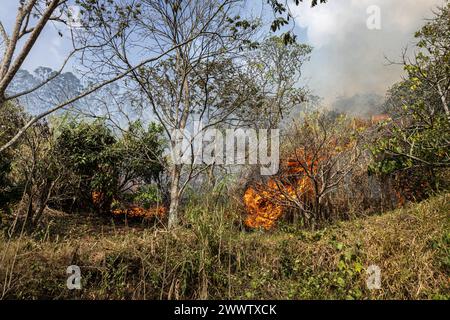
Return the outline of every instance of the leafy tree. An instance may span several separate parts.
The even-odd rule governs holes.
[[[450,2],[444,6],[437,9],[435,18],[425,24],[415,35],[418,40],[417,46],[419,50],[412,62],[405,63],[405,68],[408,73],[409,79],[412,83],[412,90],[416,90],[421,86],[425,87],[438,96],[440,100],[440,104],[436,105],[434,110],[430,110],[432,113],[444,111],[450,124],[450,113],[449,109],[450,91]]]
[[[78,185],[71,186],[77,192],[73,195],[83,203],[90,203],[94,192],[99,198],[96,207],[102,211],[109,211],[113,198],[119,197],[123,192],[129,190],[134,184],[147,184],[153,181],[159,181],[159,177],[163,169],[163,142],[160,137],[162,128],[152,123],[146,131],[140,122],[133,123],[120,139],[101,121],[95,121],[91,123],[85,122],[72,122],[62,129],[56,143],[55,152],[60,157],[59,162],[66,164],[66,168],[74,173],[79,178],[74,182]]]
[[[56,143],[55,152],[61,156],[60,161],[66,163],[67,168],[72,171],[79,177],[79,187],[74,186],[76,191],[75,197],[85,203],[90,203],[92,191],[97,191],[104,194],[107,198],[111,199],[117,192],[118,178],[118,174],[114,165],[119,159],[116,154],[110,152],[111,147],[116,143],[116,139],[110,129],[105,126],[103,122],[97,121],[93,123],[80,123],[72,122],[66,127],[62,129]],[[104,203],[104,210],[108,204]]]
[[[156,182],[162,189],[160,176],[164,169],[165,161],[163,154],[166,143],[162,138],[163,130],[161,126],[154,123],[151,123],[146,130],[140,120],[130,124],[129,128],[117,142],[114,146],[112,152],[116,154],[116,159],[119,159],[119,163],[116,164],[119,169],[121,177],[120,190],[126,189],[130,187],[130,182],[150,184]]]
[[[257,127],[272,128],[277,128],[283,118],[289,116],[293,109],[305,100],[307,95],[306,90],[299,85],[302,74],[302,70],[304,63],[308,61],[312,51],[311,47],[305,44],[293,43],[285,45],[281,37],[272,37],[267,39],[254,51],[250,53],[246,61],[247,71],[246,77],[250,78],[254,91],[252,95],[252,100],[247,109],[241,111],[241,118],[245,119],[253,125]]]
[[[380,128],[380,135],[372,150],[376,159],[370,169],[373,172],[388,174],[401,171],[420,172],[427,179],[431,179],[433,188],[437,188],[438,180],[435,175],[442,169],[450,167],[450,121],[448,109],[450,82],[450,4],[444,7],[437,10],[436,17],[429,21],[416,35],[418,40],[417,47],[419,51],[412,60],[404,59],[403,64],[408,76],[405,80],[392,87],[388,93],[385,108],[392,118]]]

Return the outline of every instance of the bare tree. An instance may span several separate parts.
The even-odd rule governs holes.
[[[247,208],[252,208],[251,212],[256,218],[261,215],[264,221],[271,223],[283,213],[292,212],[295,219],[299,217],[304,226],[313,228],[319,224],[331,219],[331,212],[325,207],[325,200],[331,194],[349,178],[362,154],[361,147],[361,138],[353,122],[345,118],[332,119],[323,114],[313,114],[307,116],[303,122],[294,122],[286,134],[282,158],[283,162],[279,174],[270,178],[264,183],[257,183],[247,191],[246,202]],[[274,216],[266,210],[279,213]]]
[[[1,61],[0,70],[0,104],[3,104],[7,99],[6,94],[7,88],[20,68],[41,34],[48,22],[59,18],[54,15],[58,7],[62,7],[67,1],[59,0],[46,1],[30,0],[21,2],[19,7],[11,34],[8,35],[2,22],[0,22],[0,34],[3,39],[3,44],[4,50]],[[34,21],[36,16],[38,17],[36,23]],[[25,44],[20,45],[21,41]]]
[[[0,69],[0,108],[6,102],[34,92],[57,77],[63,70],[70,59],[80,54],[82,59],[89,54],[88,50],[100,49],[111,43],[116,39],[123,37],[123,31],[128,25],[128,20],[121,20],[122,22],[115,30],[100,41],[93,43],[84,42],[82,37],[76,36],[72,29],[70,32],[73,45],[73,49],[67,56],[59,70],[35,86],[24,91],[8,95],[8,88],[33,47],[38,40],[44,28],[51,22],[67,24],[68,9],[66,0],[55,0],[49,1],[29,0],[20,2],[12,33],[8,34],[3,24],[0,21],[0,35],[3,39],[2,45],[5,49],[2,54]],[[207,21],[203,28],[198,28],[183,40],[160,49],[147,52],[149,55],[130,65],[88,87],[80,93],[73,96],[34,116],[25,123],[10,140],[0,146],[0,153],[10,147],[20,139],[27,130],[41,119],[58,110],[71,105],[75,102],[110,84],[122,79],[126,76],[149,63],[154,62],[175,50],[193,41],[205,32],[207,24],[211,21]],[[86,10],[88,24],[82,24],[80,34],[86,33],[101,22],[105,23],[101,14],[105,9],[103,1],[94,2],[88,1],[82,2]],[[134,7],[122,2],[112,10],[114,14],[129,19],[137,14]]]
[[[146,97],[143,107],[147,107],[162,126],[171,144],[171,148],[175,149],[177,142],[175,131],[191,128],[194,118],[205,123],[204,130],[208,127],[222,123],[249,99],[244,80],[238,81],[241,74],[235,60],[241,50],[250,43],[249,38],[256,26],[237,17],[237,10],[240,0],[186,1],[173,0],[167,1],[157,1],[143,0],[139,9],[141,14],[133,18],[125,31],[117,41],[111,42],[106,50],[92,52],[90,60],[107,74],[129,69],[137,53],[146,54],[156,51],[164,51],[172,47],[176,48],[163,59],[148,67],[133,70],[126,80],[126,89],[142,94]],[[203,166],[196,166],[197,159],[192,158],[188,166],[173,161],[169,163],[170,189],[169,227],[177,226],[179,201],[188,183],[207,168]],[[100,41],[111,32],[111,24],[104,24],[91,35]]]
[[[305,44],[295,43],[285,44],[282,38],[274,36],[263,41],[256,50],[247,55],[246,60],[246,71],[252,80],[254,88],[254,93],[251,106],[247,109],[242,111],[242,117],[248,123],[256,127],[269,128],[278,128],[283,120],[289,118],[292,112],[307,100],[307,90],[301,86],[302,70],[304,63],[308,61],[312,48]]]

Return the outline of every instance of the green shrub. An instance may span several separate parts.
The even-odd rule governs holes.
[[[74,181],[76,185],[69,186],[74,190],[74,196],[78,201],[79,206],[93,205],[92,200],[92,195],[95,191],[99,196],[95,203],[95,209],[102,211],[109,211],[113,200],[125,197],[124,192],[131,183],[149,184],[155,181],[159,181],[159,177],[163,169],[162,160],[163,144],[160,127],[152,123],[146,131],[140,122],[134,122],[122,136],[118,136],[108,127],[104,121],[84,122],[78,122],[72,121],[63,127],[56,141],[55,153],[59,157],[59,161],[65,165],[66,169],[71,171],[79,178]],[[149,205],[153,200],[150,188],[142,192],[140,200]]]
[[[14,182],[14,180],[20,180],[11,178],[12,169],[15,156],[15,149],[10,148],[0,153],[0,207],[5,209],[7,204],[20,198],[20,185]],[[6,103],[0,107],[0,146],[8,142],[23,125],[27,116],[21,107],[10,103]]]

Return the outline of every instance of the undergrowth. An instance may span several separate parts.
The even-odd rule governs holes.
[[[150,227],[119,224],[113,221],[106,223],[91,215],[51,214],[46,228],[33,233],[9,238],[6,232],[0,238],[0,294],[3,299],[202,299],[450,299],[449,283],[450,271],[450,195],[446,194],[382,215],[342,222],[316,232],[279,230],[270,232],[255,231],[249,232],[234,224],[236,209],[217,202],[187,205],[184,226],[170,232],[158,226]],[[79,265],[82,273],[82,290],[69,290],[66,286],[68,265]],[[381,268],[381,290],[369,290],[366,285],[367,269],[372,264]]]

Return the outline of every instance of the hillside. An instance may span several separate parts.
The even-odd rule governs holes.
[[[327,229],[315,232],[293,231],[257,232],[242,232],[226,222],[227,212],[219,209],[215,212],[197,212],[197,224],[193,228],[181,227],[169,232],[157,227],[129,226],[106,221],[90,215],[74,215],[52,212],[45,229],[29,235],[15,236],[8,242],[4,234],[0,240],[0,291],[6,299],[22,298],[39,299],[177,299],[194,298],[219,299],[223,298],[242,299],[448,299],[450,295],[449,287],[450,267],[450,194],[435,197],[421,203],[380,215],[339,223]],[[79,265],[82,275],[82,289],[70,291],[66,287],[66,268],[70,265]],[[381,289],[370,291],[366,285],[366,267],[377,264],[381,270]]]

